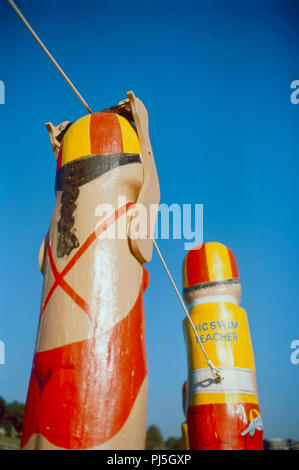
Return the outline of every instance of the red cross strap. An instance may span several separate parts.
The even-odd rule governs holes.
[[[91,320],[91,314],[89,306],[85,300],[66,282],[64,278],[66,275],[74,266],[84,253],[100,234],[107,230],[113,223],[117,221],[120,216],[127,212],[129,208],[136,204],[132,202],[129,202],[117,210],[95,229],[80,247],[68,263],[61,272],[58,271],[53,258],[50,241],[48,245],[48,255],[50,263],[55,280],[43,304],[41,311],[40,320],[42,317],[46,307],[52,295],[57,287],[60,286],[72,299],[88,316]]]

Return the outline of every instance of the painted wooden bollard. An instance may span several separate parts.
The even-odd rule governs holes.
[[[72,124],[66,122],[56,128],[48,123],[53,148],[57,158],[56,201],[49,232],[41,248],[39,260],[44,277],[44,283],[38,335],[25,411],[21,447],[27,449],[143,449],[145,441],[147,398],[147,370],[145,348],[143,293],[149,281],[147,272],[143,264],[152,258],[152,232],[142,240],[130,235],[130,226],[134,217],[133,211],[137,204],[158,204],[160,195],[158,180],[148,134],[146,108],[130,91],[129,99],[106,111],[85,116]],[[115,209],[109,214],[103,214],[101,203]]]
[[[240,306],[241,288],[236,260],[232,252],[221,243],[206,243],[189,251],[184,260],[183,269],[184,299],[189,305],[191,318],[207,354],[219,371],[222,378],[220,383],[214,378],[192,329],[186,318],[183,325],[188,356],[188,401],[187,424],[190,449],[215,450],[230,450],[262,449],[263,433],[263,425],[260,413],[257,394],[254,358],[246,312]]]
[[[188,427],[186,419],[181,425],[182,437],[182,445],[184,450],[188,450],[190,449],[188,433]],[[187,420],[188,404],[187,396],[188,390],[188,383],[186,380],[183,385],[182,392],[182,398],[183,412],[185,417]]]

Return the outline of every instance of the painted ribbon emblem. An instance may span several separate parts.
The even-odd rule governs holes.
[[[263,424],[262,419],[260,413],[255,409],[251,409],[249,415],[250,422],[248,426],[240,435],[244,436],[249,433],[249,434],[252,438],[255,434],[255,430],[262,431],[263,429]],[[254,412],[256,415],[255,419],[254,417]]]

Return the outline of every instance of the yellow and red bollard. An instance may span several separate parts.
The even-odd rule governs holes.
[[[232,252],[225,246],[219,243],[206,243],[189,251],[184,260],[183,269],[184,297],[189,306],[189,312],[202,344],[209,358],[220,373],[221,378],[220,382],[214,377],[188,319],[184,319],[183,325],[188,357],[188,381],[187,428],[190,449],[217,450],[229,450],[262,449],[263,435],[263,425],[259,408],[256,384],[255,364],[246,311],[240,307],[241,288],[236,260]]]

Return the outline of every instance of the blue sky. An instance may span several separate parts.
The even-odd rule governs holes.
[[[125,99],[125,92],[131,89],[146,103],[150,118],[150,131],[161,187],[161,203],[204,203],[204,241],[219,241],[229,246],[236,255],[243,287],[242,306],[247,310],[255,354],[260,404],[267,438],[276,437],[299,439],[299,420],[298,401],[299,367],[290,363],[290,341],[299,339],[298,302],[298,145],[299,107],[290,103],[290,82],[299,78],[299,5],[288,1],[166,1],[158,2],[60,1],[42,2],[17,0],[18,5],[95,112]],[[0,365],[0,394],[7,400],[25,401],[38,323],[42,283],[37,261],[39,248],[48,227],[55,202],[54,192],[55,160],[44,125],[48,121],[59,123],[65,120],[75,120],[86,114],[85,109],[7,4],[2,0],[0,4],[0,79],[5,82],[6,105],[0,105],[1,169],[0,203],[2,226],[0,234],[1,259],[0,278],[1,287],[0,336],[6,347],[6,365]],[[183,415],[181,407],[181,388],[187,373],[186,355],[182,331],[183,313],[156,254],[148,267],[152,283],[145,296],[149,382],[148,424],[158,424],[164,437],[179,435]],[[177,283],[181,287],[181,267],[185,254],[183,240],[160,240],[159,245]]]

